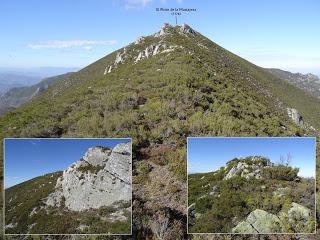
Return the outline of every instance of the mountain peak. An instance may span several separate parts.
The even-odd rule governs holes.
[[[153,35],[155,37],[160,37],[168,35],[171,33],[175,33],[174,32],[175,29],[179,29],[179,31],[177,31],[181,34],[185,34],[196,35],[196,31],[189,26],[188,24],[184,23],[181,25],[176,26],[178,27],[173,26],[168,23],[164,23],[160,29],[161,30]]]

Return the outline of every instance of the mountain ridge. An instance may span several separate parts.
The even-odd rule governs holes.
[[[133,162],[134,206],[133,237],[147,239],[159,234],[158,229],[162,226],[167,235],[174,239],[186,239],[186,204],[187,188],[185,183],[187,175],[186,166],[186,136],[302,136],[315,134],[310,128],[297,125],[288,115],[286,107],[295,108],[303,117],[304,121],[318,129],[319,101],[297,88],[281,80],[273,75],[224,49],[200,34],[179,33],[181,26],[173,27],[166,25],[162,35],[144,37],[144,41],[126,46],[126,53],[133,60],[120,64],[109,73],[104,75],[106,68],[115,63],[118,54],[124,53],[124,48],[117,50],[65,79],[16,110],[0,118],[1,136],[34,137],[133,137]],[[153,54],[160,41],[168,47],[178,45],[172,51]],[[134,63],[139,55],[144,56],[148,47],[148,56]]]

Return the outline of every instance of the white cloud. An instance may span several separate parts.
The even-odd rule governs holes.
[[[92,51],[93,46],[84,46],[83,48],[86,50],[90,51],[91,49]]]
[[[140,9],[146,7],[152,2],[157,2],[153,0],[125,0],[125,9]],[[171,0],[160,0],[158,1],[162,4],[165,4],[169,2]],[[182,0],[174,0],[178,3],[180,4],[184,1]]]
[[[100,46],[113,45],[117,43],[117,41],[113,40],[105,40],[101,41],[89,40],[50,40],[48,41],[31,44],[28,45],[29,48],[36,49],[59,49],[77,47],[82,47],[86,49],[86,50],[90,50],[93,46]]]
[[[126,9],[130,9],[134,8],[135,9],[139,8],[143,8],[147,6],[148,4],[152,2],[152,0],[126,0],[125,3],[125,7]]]
[[[162,4],[166,4],[167,3],[170,2],[170,0],[160,0],[160,1]],[[181,4],[181,3],[183,3],[183,0],[175,0],[177,3]],[[171,1],[173,1],[171,0]]]

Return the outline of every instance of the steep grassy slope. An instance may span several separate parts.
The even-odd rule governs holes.
[[[11,223],[24,222],[24,229],[18,229],[22,232],[26,232],[27,228],[31,223],[28,222],[28,217],[34,207],[41,205],[43,198],[47,197],[50,193],[54,191],[55,184],[57,179],[62,175],[62,172],[55,172],[57,173],[48,174],[30,180],[9,188],[5,190],[5,223],[7,227]],[[10,227],[5,231],[10,233]],[[22,213],[18,215],[16,213]]]
[[[290,120],[278,99],[301,111],[306,120],[316,127],[319,112],[319,100],[309,99],[304,92],[286,83],[277,88],[278,81],[272,75],[223,49],[197,33],[196,35],[179,33],[179,28],[168,27],[167,34],[160,37],[149,36],[141,43],[127,46],[128,60],[104,76],[104,69],[115,61],[117,53],[124,50],[113,53],[69,77],[15,111],[0,118],[1,137],[133,137],[134,180],[134,237],[145,238],[155,235],[167,234],[174,239],[186,238],[186,136],[297,136],[307,134],[307,131],[298,127]],[[168,46],[178,46],[172,51],[163,52],[134,63],[134,58],[143,50],[152,44],[158,44],[161,39]],[[291,91],[299,101],[300,107],[294,105],[294,100],[290,99]],[[306,110],[300,109],[301,106],[311,106]]]

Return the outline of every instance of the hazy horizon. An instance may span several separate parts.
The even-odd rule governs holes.
[[[320,50],[318,46],[320,35],[317,24],[320,20],[318,12],[320,2],[315,0],[297,1],[287,0],[281,1],[271,0],[263,3],[252,0],[241,2],[229,0],[223,1],[197,2],[189,0],[178,0],[174,1],[152,0],[88,1],[81,0],[76,3],[60,0],[49,2],[34,0],[26,2],[15,0],[3,0],[1,4],[0,26],[2,35],[0,49],[2,53],[0,57],[0,67],[18,68],[39,67],[44,66],[82,68],[118,49],[134,41],[139,36],[152,34],[159,30],[164,22],[174,23],[176,19],[168,13],[156,12],[155,8],[159,7],[172,8],[170,7],[196,8],[197,12],[185,13],[178,17],[178,24],[187,23],[202,34],[221,46],[259,66],[267,68],[278,68],[292,72],[311,73],[320,75]]]

